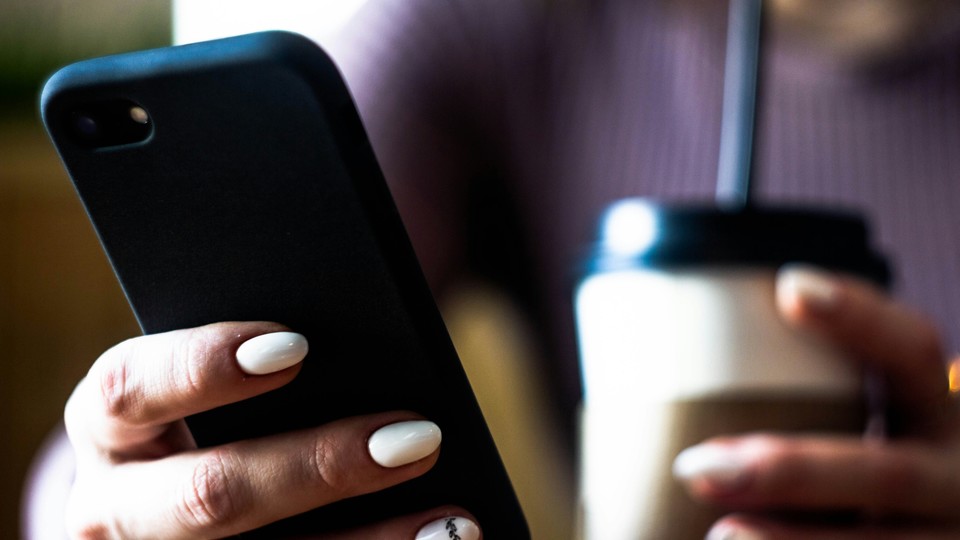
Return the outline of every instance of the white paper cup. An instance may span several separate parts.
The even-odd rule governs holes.
[[[749,228],[770,223],[769,218],[739,217],[710,210],[674,210],[658,208],[636,200],[613,207],[604,221],[601,245],[590,272],[578,287],[575,299],[584,390],[581,424],[580,490],[582,537],[591,540],[702,538],[720,512],[694,503],[671,475],[672,462],[680,451],[713,436],[758,431],[854,431],[862,429],[865,418],[860,373],[838,351],[817,339],[787,327],[776,313],[774,284],[777,267],[784,261],[832,262],[829,253],[818,261],[813,250],[796,249],[803,257],[792,259],[790,246],[763,247],[783,235],[783,242],[796,243],[806,235],[804,223],[811,223],[810,235],[819,229],[851,226],[863,230],[849,236],[860,251],[849,251],[833,264],[855,273],[860,269],[846,261],[860,262],[864,273],[884,282],[887,273],[882,259],[867,251],[865,230],[858,219],[779,212],[770,219],[782,224],[754,237]],[[628,232],[616,231],[617,219],[633,228],[637,235],[631,245]],[[624,204],[651,216],[624,216]],[[740,249],[739,234],[756,249]],[[663,226],[684,229],[674,237]]]

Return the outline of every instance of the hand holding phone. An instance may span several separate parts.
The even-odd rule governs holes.
[[[70,506],[69,529],[74,537],[143,538],[219,538],[250,530],[336,501],[393,486],[425,473],[438,461],[441,433],[436,425],[410,412],[400,411],[354,417],[303,430],[198,449],[190,435],[182,416],[275,390],[295,380],[308,347],[304,337],[272,322],[222,323],[134,338],[111,349],[96,361],[67,404],[65,419],[78,459],[78,473]],[[436,507],[359,528],[352,532],[362,538],[416,538],[422,532],[452,523],[467,539],[469,531],[479,532],[473,516],[461,507]]]
[[[311,350],[295,378],[275,391],[233,394],[236,400],[180,410],[201,450],[252,444],[390,411],[432,421],[441,428],[444,440],[435,465],[422,477],[366,496],[347,489],[342,500],[258,531],[265,537],[332,531],[414,514],[449,504],[467,509],[493,538],[528,538],[525,522],[497,452],[422,275],[347,90],[331,60],[304,37],[274,32],[94,60],[67,67],[49,80],[42,99],[43,118],[144,331],[150,335],[226,321],[274,321],[306,337]],[[367,425],[349,437],[352,459],[369,454],[355,437],[383,426]],[[244,340],[224,335],[217,342],[227,356]],[[259,375],[237,383],[248,392]]]

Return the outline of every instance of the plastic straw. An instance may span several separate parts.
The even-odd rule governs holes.
[[[751,175],[754,141],[755,118],[761,26],[761,0],[731,0],[729,9],[720,146],[717,187],[717,203],[724,208],[743,209],[751,203]]]

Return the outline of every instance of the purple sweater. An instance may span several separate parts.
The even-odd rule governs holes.
[[[579,395],[571,299],[577,268],[594,236],[598,214],[611,200],[636,194],[671,201],[712,201],[716,181],[726,19],[726,2],[668,2],[655,0],[559,1],[397,0],[375,2],[354,21],[353,31],[333,50],[348,80],[421,259],[437,291],[464,273],[479,273],[500,282],[524,301],[548,345],[544,376],[555,385],[562,411],[570,413]],[[960,350],[960,213],[952,205],[960,202],[960,41],[949,35],[934,49],[914,52],[907,60],[858,71],[840,69],[787,41],[773,29],[766,40],[756,174],[758,201],[849,208],[864,212],[872,223],[875,240],[895,265],[895,295],[934,317],[943,330],[948,352]]]

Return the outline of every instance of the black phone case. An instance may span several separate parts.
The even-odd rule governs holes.
[[[399,409],[415,411],[441,425],[443,440],[438,464],[423,477],[381,492],[339,502],[249,533],[250,537],[273,537],[340,529],[446,504],[461,505],[476,515],[487,538],[529,538],[529,532],[508,478],[415,257],[348,92],[334,64],[315,44],[296,34],[271,32],[97,59],[69,66],[54,75],[44,88],[41,107],[45,125],[64,162],[145,334],[227,320],[273,320],[307,336],[312,350],[295,382],[271,393],[187,419],[201,447],[313,426],[343,417]],[[77,143],[70,133],[70,111],[81,104],[118,97],[130,100],[149,110],[154,133],[145,142],[96,150]]]

